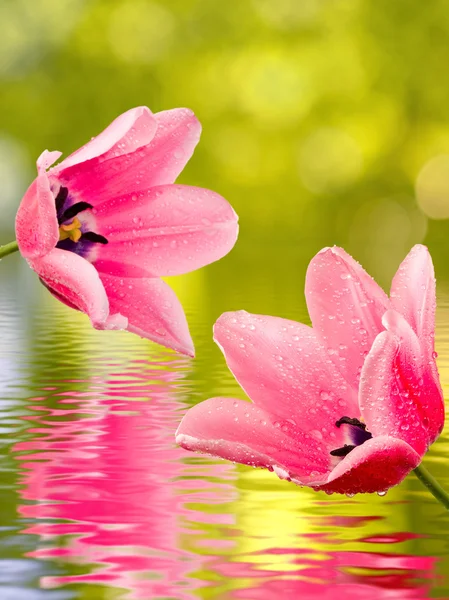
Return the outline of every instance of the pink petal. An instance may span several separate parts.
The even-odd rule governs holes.
[[[57,171],[58,183],[65,185],[80,197],[94,199],[96,205],[108,199],[132,192],[136,193],[154,186],[173,183],[190,158],[200,137],[201,127],[193,113],[186,108],[158,113],[153,115],[157,122],[157,131],[152,141],[134,152],[103,161],[93,160]]]
[[[125,278],[115,277],[111,275],[101,274],[101,279],[109,299],[110,308],[111,312],[123,315],[128,319],[127,330],[189,356],[194,356],[194,348],[182,306],[173,290],[163,281],[159,279],[136,278]]]
[[[432,260],[427,248],[422,245],[415,245],[401,264],[393,280],[391,288],[391,301],[393,308],[403,315],[414,330],[418,337],[428,362],[429,374],[434,381],[429,385],[432,390],[437,387],[442,398],[442,393],[435,356],[434,347],[436,299],[436,290],[434,270]],[[431,421],[438,422],[435,414]],[[435,438],[440,434],[434,429]],[[436,411],[440,413],[440,407]]]
[[[55,200],[50,188],[49,181],[46,174],[42,171],[29,187],[22,200],[17,213],[15,222],[16,236],[20,251],[23,256],[31,259],[43,256],[52,250],[56,245],[59,239],[59,228],[56,215]]]
[[[41,174],[47,170],[51,165],[59,159],[62,153],[58,151],[51,151],[45,150],[39,157],[37,161],[37,165],[38,173]]]
[[[160,112],[155,115],[158,125],[157,131],[148,152],[152,162],[152,181],[151,186],[173,183],[182,171],[191,157],[201,135],[201,124],[190,109],[180,108]]]
[[[434,270],[431,257],[426,247],[422,245],[415,245],[401,264],[392,282],[391,291],[391,299],[392,307],[403,315],[414,330],[430,357],[434,350],[436,295]]]
[[[95,268],[84,259],[74,253],[55,248],[48,254],[43,257],[28,261],[31,267],[51,290],[53,294],[66,304],[83,312],[89,316],[94,327],[104,328],[109,315],[109,305],[107,295]]]
[[[400,483],[421,461],[421,457],[404,441],[386,436],[380,436],[371,439],[353,449],[333,470],[326,484],[315,488],[323,491],[349,494],[383,492]]]
[[[312,329],[302,324],[280,318],[251,314],[244,311],[224,313],[214,325],[214,338],[224,353],[228,366],[242,387],[256,405],[277,417],[287,429],[299,429],[305,432],[313,431],[318,439],[324,439],[325,444],[333,449],[343,445],[343,432],[334,425],[341,416],[360,417],[356,395],[335,368],[326,351]]]
[[[95,216],[98,224],[96,231],[106,237],[109,243],[98,249],[98,259],[95,264],[98,269],[107,273],[151,277],[163,275],[176,275],[192,271],[219,259],[231,250],[235,243],[238,231],[237,217],[229,203],[216,193],[205,189],[179,185],[168,185],[149,189],[136,195],[130,194],[109,200],[96,207]]]
[[[363,367],[361,379],[359,400],[362,413],[368,429],[374,436],[386,435],[404,440],[421,456],[426,452],[431,439],[435,437],[435,429],[441,430],[442,422],[442,409],[440,396],[433,398],[433,393],[425,389],[427,382],[418,340],[404,319],[400,330],[395,335],[389,331],[382,332],[376,339]],[[440,414],[437,415],[436,405],[440,405]]]
[[[157,127],[156,118],[146,106],[131,109],[117,117],[106,129],[82,147],[73,153],[57,166],[54,172],[59,171],[100,156],[102,162],[112,158],[133,152],[140,147],[148,145],[154,137]]]
[[[383,323],[386,329],[394,335],[399,343],[399,350],[397,360],[401,383],[409,390],[407,397],[410,404],[411,398],[417,407],[418,417],[427,433],[427,445],[430,446],[441,433],[444,426],[444,414],[445,410],[443,394],[439,380],[434,359],[428,360],[417,336],[404,317],[394,310],[390,310],[383,316]]]
[[[388,297],[375,282],[352,257],[339,247],[322,249],[311,261],[307,272],[305,293],[307,304],[313,327],[318,333],[330,351],[330,356],[347,381],[355,388],[357,388],[363,362],[376,336],[383,328],[381,322],[382,315],[389,307]]]
[[[329,472],[329,454],[325,452],[320,443],[311,437],[300,434],[294,438],[285,433],[274,417],[263,410],[248,402],[229,398],[212,398],[193,407],[185,415],[176,434],[176,442],[187,450],[202,452],[239,463],[274,470],[281,479],[294,479],[304,483],[312,479],[324,480]]]

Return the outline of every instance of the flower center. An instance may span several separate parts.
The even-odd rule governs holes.
[[[372,438],[372,434],[366,430],[366,424],[360,421],[359,419],[344,416],[334,423],[338,429],[343,425],[347,426],[348,431],[352,444],[345,444],[341,447],[329,452],[333,456],[344,457],[348,454],[357,446],[361,445],[368,440]]]
[[[74,242],[77,243],[80,239],[82,235],[81,227],[81,223],[76,216],[71,223],[62,224],[59,228],[59,242],[66,239],[70,239]]]
[[[80,219],[78,215],[93,208],[92,204],[84,201],[77,202],[67,207],[67,201],[70,201],[68,188],[61,186],[58,193],[55,198],[55,204],[59,228],[59,240],[57,246],[58,248],[74,252],[88,258],[92,244],[108,244],[107,238],[90,230],[94,218],[87,215]]]

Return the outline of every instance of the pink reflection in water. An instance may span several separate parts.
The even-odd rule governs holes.
[[[181,405],[178,400],[183,373],[171,363],[163,365],[134,365],[125,373],[114,376],[103,385],[100,380],[91,383],[92,394],[72,392],[53,395],[50,409],[41,404],[29,407],[42,414],[28,418],[34,424],[27,432],[36,437],[32,441],[16,444],[15,449],[24,469],[22,499],[36,503],[22,505],[19,510],[23,516],[43,521],[28,528],[25,532],[42,536],[45,545],[30,555],[39,558],[53,558],[87,566],[85,574],[44,578],[40,583],[44,588],[70,583],[93,583],[126,588],[130,599],[144,599],[170,596],[182,600],[190,600],[194,589],[201,584],[188,575],[198,568],[198,557],[180,548],[181,523],[192,518],[185,499],[203,498],[212,503],[221,503],[228,493],[226,484],[210,486],[204,477],[196,480],[194,490],[190,479],[179,480],[195,470],[181,462],[186,454],[174,445],[174,433],[179,422]],[[224,465],[200,465],[203,473],[224,479]],[[219,523],[227,520],[218,512],[208,516]],[[52,522],[52,519],[65,519],[65,523]],[[226,464],[227,474],[233,471]]]
[[[308,600],[319,598],[325,600],[333,600],[341,598],[347,600],[428,599],[432,582],[436,579],[435,570],[436,558],[410,555],[398,553],[392,554],[341,550],[320,552],[306,545],[302,539],[303,548],[269,548],[244,556],[245,560],[231,565],[219,563],[215,565],[216,570],[227,577],[236,580],[245,579],[253,582],[243,589],[236,589],[222,598],[228,600],[276,600],[280,598]],[[290,568],[288,571],[274,569],[269,555],[285,555]],[[391,534],[385,543],[391,544],[403,542],[414,537],[406,533]],[[326,542],[322,534],[307,534],[310,544]],[[251,562],[251,556],[265,556],[266,561]],[[346,517],[347,526],[352,519],[354,527],[359,517]],[[378,539],[372,542],[367,537],[357,541],[380,544]],[[336,540],[329,537],[326,545],[334,544]]]
[[[425,600],[429,597],[424,589],[404,589],[396,590],[375,588],[369,585],[361,584],[336,584],[332,582],[327,584],[319,583],[309,583],[305,581],[290,579],[278,579],[262,583],[259,587],[249,588],[236,591],[234,595],[228,596],[229,600],[271,600],[287,599],[310,600],[336,600],[340,598],[347,600],[403,600],[414,599]]]
[[[343,600],[429,599],[429,582],[434,579],[435,559],[402,554],[393,546],[400,543],[406,543],[415,537],[407,533],[379,535],[355,539],[357,529],[382,519],[380,516],[309,516],[318,533],[291,536],[291,547],[273,547],[276,540],[267,539],[266,547],[258,552],[239,554],[240,541],[245,534],[237,528],[239,503],[231,507],[224,504],[235,499],[234,468],[229,463],[208,464],[204,458],[189,457],[188,464],[183,464],[185,453],[174,445],[174,432],[180,420],[183,396],[183,358],[167,364],[134,363],[123,373],[118,373],[104,381],[99,376],[89,383],[89,392],[62,392],[53,386],[54,394],[36,400],[31,408],[38,416],[26,417],[30,424],[27,434],[31,440],[16,445],[17,458],[23,462],[22,515],[39,520],[26,533],[41,535],[40,547],[30,555],[40,559],[57,559],[70,575],[47,577],[40,582],[43,587],[56,587],[67,583],[98,584],[127,590],[128,600],[152,600],[157,598],[198,599],[198,587],[209,586],[206,595],[220,600]],[[354,532],[350,542],[358,541],[367,552],[345,551],[345,537],[338,534],[349,529]]]

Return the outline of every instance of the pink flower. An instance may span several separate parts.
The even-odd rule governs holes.
[[[122,114],[100,134],[55,167],[46,171],[60,156],[60,152],[45,152],[37,159],[38,175],[25,194],[16,216],[16,235],[20,251],[51,293],[62,302],[87,314],[96,329],[126,329],[183,353],[193,356],[194,350],[183,309],[174,292],[160,277],[186,273],[218,260],[230,251],[238,237],[237,217],[231,206],[220,196],[212,191],[173,183],[189,160],[200,137],[201,125],[190,110],[178,109],[153,114],[147,107],[139,107]]]
[[[192,408],[180,424],[176,439],[185,449],[203,452],[248,465],[267,468],[283,479],[332,493],[382,492],[399,483],[420,463],[422,457],[441,432],[444,422],[444,404],[434,354],[435,282],[432,262],[426,247],[417,245],[411,250],[394,277],[389,298],[359,264],[340,248],[326,248],[316,255],[309,265],[306,281],[306,297],[313,327],[280,318],[256,315],[241,311],[222,315],[214,326],[214,338],[224,353],[228,366],[253,403],[225,398],[212,398]]]

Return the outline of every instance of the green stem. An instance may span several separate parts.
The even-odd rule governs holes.
[[[16,241],[14,241],[7,244],[0,246],[0,259],[6,256],[19,250],[18,245]]]
[[[449,511],[449,493],[445,491],[433,476],[429,473],[425,467],[421,464],[416,469],[415,467],[414,472],[418,478],[421,482],[442,505]]]

